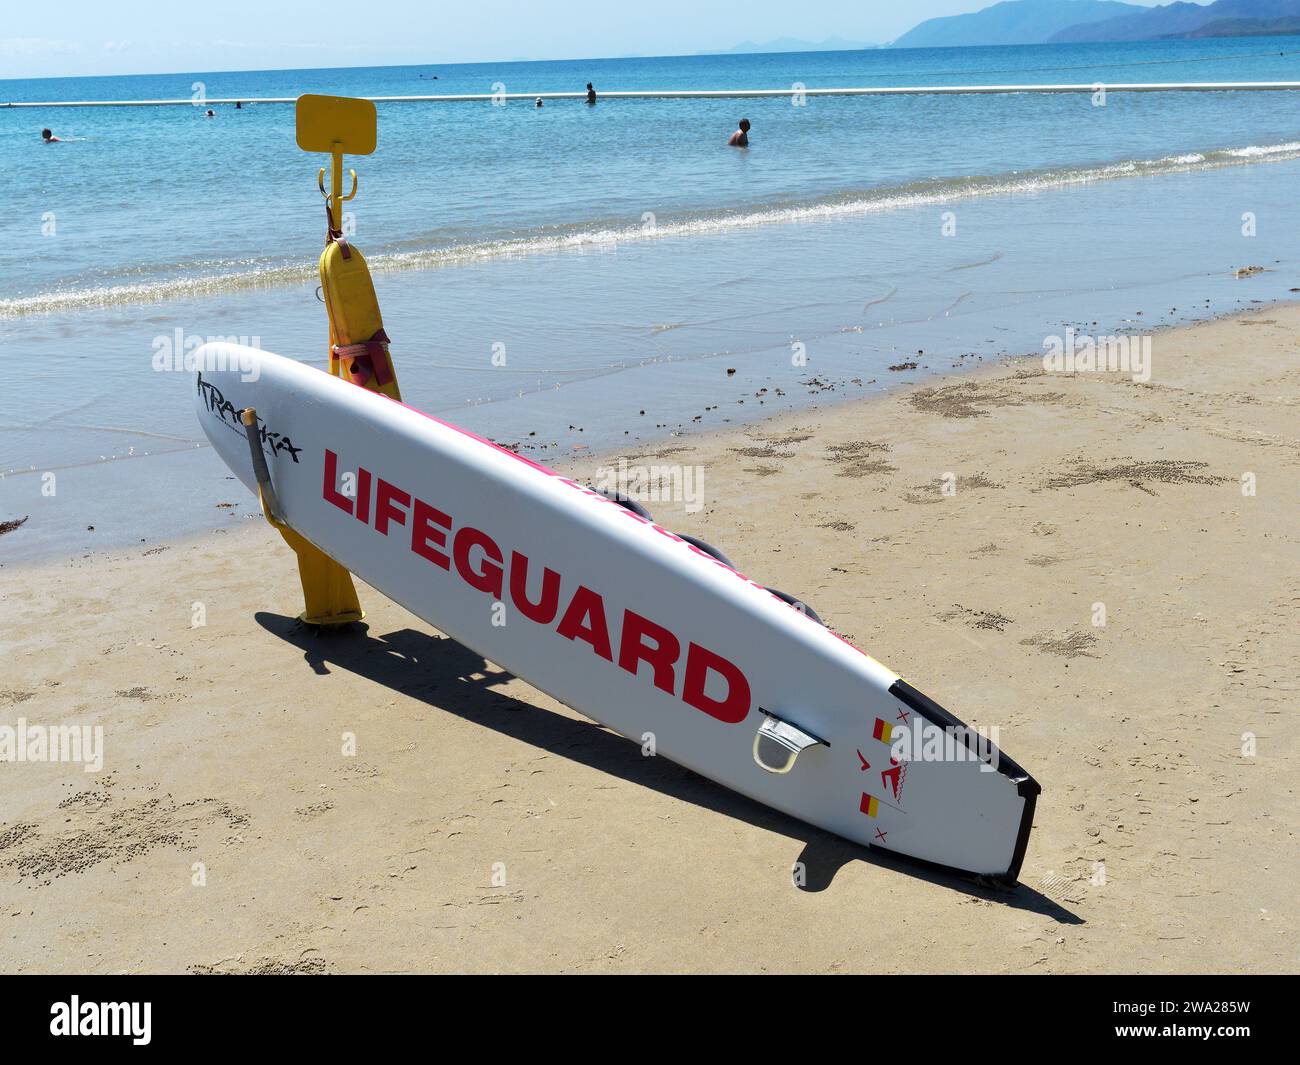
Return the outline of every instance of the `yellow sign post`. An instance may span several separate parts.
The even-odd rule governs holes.
[[[344,239],[342,205],[357,195],[357,173],[351,170],[351,190],[343,194],[343,154],[368,155],[376,149],[377,113],[371,101],[309,94],[298,98],[296,112],[296,141],[303,151],[327,153],[331,156],[331,188],[325,192],[325,168],[319,169],[318,186],[326,201],[328,220],[327,245],[320,262],[322,289],[329,318],[330,346],[330,372],[398,397],[375,295],[363,257]],[[264,515],[295,553],[306,605],[298,619],[315,626],[340,626],[364,618],[350,572],[295,531],[276,510],[273,494],[268,493],[270,475],[260,476]],[[245,424],[257,417],[252,409],[244,412]],[[253,443],[256,460],[260,455],[260,444]]]
[[[318,185],[327,205],[328,223],[326,245],[319,262],[321,290],[329,322],[329,364],[331,374],[394,399],[401,399],[373,283],[363,254],[352,244],[341,206],[357,195],[357,172],[350,170],[351,188],[343,192],[343,155],[370,155],[376,148],[376,109],[368,100],[306,94],[298,98],[296,113],[297,144],[305,151],[328,153],[331,157],[331,184],[328,193],[325,188],[325,168],[319,169]]]
[[[296,140],[300,149],[309,152],[331,154],[331,192],[326,194],[324,187],[324,168],[319,169],[318,184],[329,206],[331,229],[337,231],[342,229],[341,204],[356,196],[357,184],[356,171],[350,171],[351,191],[346,195],[342,195],[343,173],[343,155],[368,155],[374,152],[377,141],[377,113],[373,102],[361,99],[310,94],[304,94],[298,98],[296,105]]]

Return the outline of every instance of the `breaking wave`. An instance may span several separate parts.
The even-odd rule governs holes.
[[[936,179],[740,210],[717,211],[657,221],[653,224],[592,224],[588,222],[549,227],[526,236],[399,251],[377,250],[367,258],[373,272],[429,269],[494,259],[583,250],[598,250],[643,241],[722,233],[737,229],[774,224],[823,220],[1000,195],[1033,193],[1118,179],[1207,170],[1258,163],[1300,159],[1300,140],[1087,166],[1007,173],[998,175]],[[29,315],[202,296],[289,285],[316,285],[317,268],[305,258],[299,262],[217,270],[153,280],[66,287],[31,295],[0,299],[0,320]]]

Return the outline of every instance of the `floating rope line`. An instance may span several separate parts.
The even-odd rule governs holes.
[[[647,90],[603,91],[599,99],[711,99],[864,96],[994,94],[1037,93],[1041,94],[1092,93],[1103,87],[1108,93],[1129,92],[1227,92],[1300,90],[1300,81],[1231,82],[1114,83],[1099,81],[1088,84],[1038,84],[809,88],[701,90]],[[297,97],[260,98],[252,97],[185,99],[55,101],[20,101],[0,102],[0,108],[192,106],[203,109],[214,105],[253,104],[295,104]],[[374,103],[441,102],[495,102],[549,100],[586,100],[586,92],[515,93],[385,96],[364,97]]]

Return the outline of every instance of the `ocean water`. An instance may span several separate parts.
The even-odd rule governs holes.
[[[1033,351],[1068,323],[1101,331],[1145,329],[1288,296],[1297,281],[1292,189],[1300,169],[1300,93],[1111,94],[1102,108],[1085,95],[1012,95],[741,99],[554,101],[539,110],[526,103],[381,103],[377,152],[349,162],[361,175],[350,223],[372,266],[407,401],[546,456],[634,443],[874,390],[1008,352]],[[0,153],[11,188],[0,243],[0,520],[30,514],[28,525],[0,539],[0,562],[168,537],[242,520],[255,509],[234,493],[190,413],[188,375],[156,372],[153,355],[179,337],[236,336],[297,359],[324,362],[324,312],[313,291],[324,220],[313,157],[295,148],[290,105],[221,106],[212,120],[193,107],[0,109]],[[880,51],[14,81],[0,81],[0,101],[188,98],[199,81],[211,97],[294,96],[307,91],[357,95],[566,90],[771,88],[911,84],[1300,80],[1300,37],[1079,46]],[[723,146],[741,114],[754,123],[748,152]],[[1246,281],[1231,272],[1245,264],[1268,268]],[[52,471],[60,486],[54,497],[39,491]],[[42,146],[42,125],[67,140]],[[887,367],[917,360],[914,373]]]
[[[1241,149],[1300,156],[1300,94],[1115,95],[1098,108],[1087,97],[1058,95],[814,98],[801,108],[779,99],[608,100],[594,107],[559,100],[539,110],[525,102],[380,104],[378,151],[353,163],[362,174],[359,195],[351,204],[358,240],[380,267],[398,268],[643,237],[648,212],[660,234],[962,197],[1008,188],[1031,189],[1148,171],[1239,164]],[[0,110],[0,144],[11,189],[6,238],[0,245],[0,315],[193,291],[219,291],[310,276],[309,241],[320,239],[322,221],[315,166],[294,144],[292,106],[254,105],[206,119],[201,108]],[[210,97],[450,93],[577,91],[591,79],[599,89],[820,87],[854,85],[1155,81],[1300,80],[1300,38],[1109,45],[813,53],[0,82],[0,100],[189,98],[197,81]],[[751,152],[725,152],[720,147],[742,113],[754,123]],[[72,142],[46,148],[36,139],[45,124]],[[45,235],[52,214],[58,239]]]

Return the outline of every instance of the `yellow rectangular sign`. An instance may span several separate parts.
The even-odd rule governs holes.
[[[296,105],[296,138],[298,146],[304,151],[331,153],[339,152],[350,155],[368,155],[374,151],[376,144],[376,109],[373,102],[361,99],[309,94],[298,97]]]

